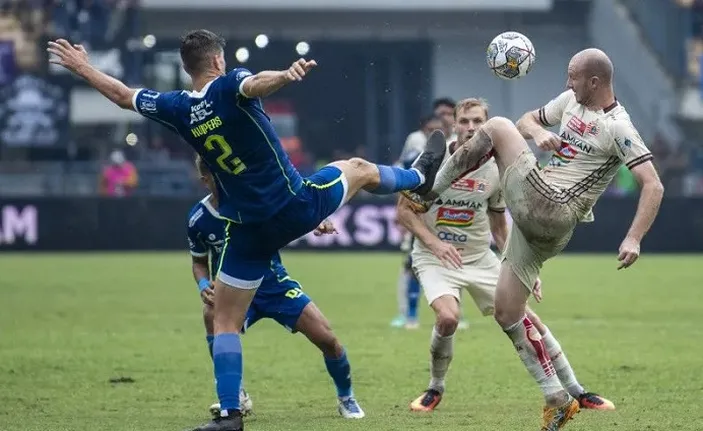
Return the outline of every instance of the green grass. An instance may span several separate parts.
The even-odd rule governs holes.
[[[0,267],[0,430],[125,430],[173,431],[187,429],[206,419],[206,408],[214,399],[211,366],[204,341],[199,298],[190,277],[188,253],[164,254],[1,255]],[[356,394],[368,416],[361,421],[344,421],[337,416],[334,391],[317,350],[300,335],[292,336],[271,321],[260,322],[244,337],[245,383],[254,401],[255,417],[247,420],[247,430],[407,430],[430,426],[442,430],[538,430],[542,396],[519,361],[511,345],[490,318],[480,318],[471,302],[464,305],[472,329],[458,335],[446,396],[439,410],[433,415],[410,414],[407,405],[425,386],[428,379],[428,343],[432,320],[427,305],[422,302],[420,331],[393,330],[387,325],[395,313],[395,286],[401,255],[372,254],[286,254],[287,267],[324,312],[349,352]],[[645,256],[631,269],[617,273],[615,257],[571,255],[549,262],[543,274],[545,302],[535,307],[563,345],[582,383],[614,400],[619,410],[611,413],[584,411],[566,427],[571,430],[703,430],[703,410],[699,406],[703,390],[702,355],[703,277],[698,256]],[[110,378],[131,377],[135,383],[111,384]]]

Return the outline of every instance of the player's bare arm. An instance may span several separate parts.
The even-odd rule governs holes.
[[[452,245],[439,240],[427,227],[421,218],[419,214],[415,212],[412,202],[400,195],[397,206],[397,218],[400,224],[403,226],[419,240],[427,246],[431,251],[442,263],[445,267],[458,269],[462,267],[462,259],[460,254],[456,248]]]
[[[198,284],[202,280],[210,280],[210,276],[207,256],[192,256],[192,271],[194,279]],[[212,283],[209,281],[209,286],[201,291],[201,298],[206,305],[214,306],[214,291]]]
[[[136,90],[128,87],[120,81],[98,70],[90,64],[88,53],[82,45],[73,45],[64,39],[48,42],[48,46],[47,51],[55,56],[48,60],[52,63],[61,65],[73,73],[82,78],[90,85],[114,103],[124,109],[133,109],[132,100]]]
[[[664,188],[652,162],[648,161],[632,168],[631,172],[636,179],[640,187],[640,195],[637,210],[630,228],[620,247],[618,258],[620,265],[618,269],[626,268],[630,266],[638,259],[640,252],[640,242],[651,227],[658,213],[663,196]]]
[[[533,139],[539,148],[546,151],[557,151],[561,146],[561,140],[558,135],[544,128],[539,119],[539,110],[534,110],[526,113],[520,118],[516,124],[517,129],[525,139]]]
[[[242,93],[250,98],[265,97],[277,91],[287,84],[293,82],[302,80],[312,68],[318,65],[313,59],[309,61],[302,58],[292,64],[289,69],[281,71],[262,71],[244,80],[242,84]]]
[[[488,208],[488,214],[489,224],[491,233],[496,243],[496,246],[501,254],[505,249],[505,244],[506,246],[509,231],[506,216],[504,211],[495,211]]]

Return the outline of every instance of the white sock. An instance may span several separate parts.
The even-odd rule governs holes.
[[[407,315],[407,292],[408,280],[409,276],[408,271],[404,268],[402,268],[398,278],[397,293],[398,313],[404,317]]]
[[[528,371],[538,384],[547,399],[554,398],[564,391],[538,330],[534,326],[527,316],[504,330],[515,346],[519,356]]]
[[[416,168],[411,168],[410,170],[414,171],[419,176],[421,184],[424,184],[426,180],[425,175]]]
[[[545,346],[556,371],[559,379],[564,388],[568,391],[571,396],[576,398],[585,392],[584,388],[579,383],[576,378],[575,374],[568,360],[559,343],[548,328],[546,328],[546,333],[542,336]]]
[[[453,357],[454,335],[445,336],[441,336],[433,326],[430,349],[431,357],[430,365],[431,379],[428,388],[436,390],[441,393],[444,392],[445,384],[445,377]]]

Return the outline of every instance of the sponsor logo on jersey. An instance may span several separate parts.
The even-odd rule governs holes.
[[[577,133],[581,136],[584,136],[589,126],[579,118],[573,115],[567,123],[567,127]]]
[[[562,132],[560,136],[562,139],[562,141],[569,145],[582,151],[583,153],[590,154],[593,152],[594,147],[590,144],[572,136],[566,132]]]
[[[552,160],[550,160],[550,165],[555,165],[559,166],[569,164],[576,156],[577,150],[566,142],[562,141],[562,146],[559,151],[553,154]]]
[[[486,182],[480,179],[466,178],[462,178],[457,180],[451,184],[451,188],[457,190],[473,192],[473,191],[477,191],[483,193],[488,189]]]
[[[475,215],[475,211],[471,209],[457,209],[442,207],[440,207],[437,212],[435,226],[442,226],[465,227],[473,225]]]
[[[433,203],[436,205],[442,206],[465,207],[479,211],[483,209],[483,203],[470,200],[445,199],[440,198]]]
[[[466,234],[458,234],[449,232],[441,231],[440,230],[437,235],[440,240],[444,241],[464,243],[468,240],[468,238]]]

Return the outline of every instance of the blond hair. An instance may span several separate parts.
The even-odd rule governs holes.
[[[487,119],[489,115],[489,105],[486,99],[480,98],[467,98],[459,101],[456,105],[454,115],[455,119],[461,111],[469,109],[475,107],[479,107],[483,109]]]

